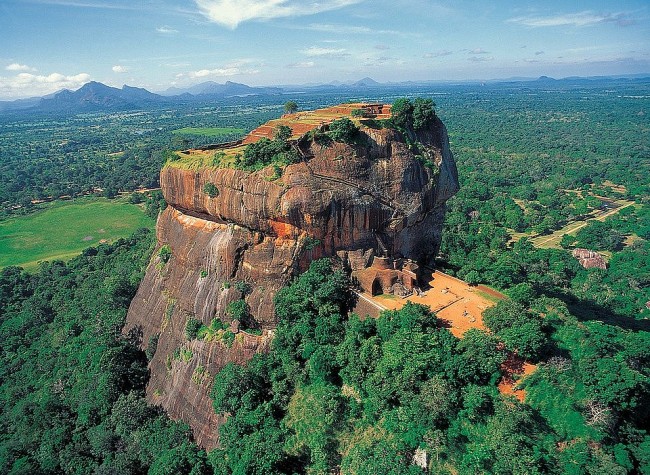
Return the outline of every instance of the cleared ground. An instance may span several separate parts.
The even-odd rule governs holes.
[[[130,235],[137,229],[142,227],[153,228],[156,222],[145,215],[141,207],[127,203],[124,199],[110,200],[99,198],[81,198],[74,201],[57,201],[47,206],[44,210],[25,216],[21,216],[0,222],[0,268],[15,265],[20,266],[28,270],[36,270],[39,261],[52,260],[67,260],[77,255],[84,249],[105,242],[111,242]]]
[[[435,271],[429,284],[430,288],[425,291],[423,296],[413,295],[405,299],[393,296],[381,295],[375,296],[374,300],[386,308],[393,310],[401,308],[407,301],[427,305],[453,334],[460,338],[468,330],[472,328],[484,329],[482,314],[484,310],[494,305],[499,298],[506,298],[494,290],[481,286],[471,286],[465,282],[443,273]]]
[[[504,376],[498,385],[498,388],[501,393],[505,395],[511,395],[515,397],[520,401],[523,402],[525,398],[525,390],[517,388],[518,381],[524,378],[532,373],[536,370],[537,366],[527,362],[522,359],[511,354],[502,366],[502,370],[504,371]]]

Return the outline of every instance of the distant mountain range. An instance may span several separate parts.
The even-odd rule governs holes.
[[[63,90],[47,98],[43,98],[38,104],[37,108],[54,111],[109,109],[128,109],[142,106],[158,102],[161,97],[144,89],[132,87],[125,85],[120,89],[108,86],[98,82],[89,82],[76,91]]]
[[[145,89],[124,85],[121,89],[109,86],[102,83],[93,81],[86,84],[76,91],[63,90],[48,96],[10,101],[0,101],[0,112],[5,111],[32,110],[36,112],[63,112],[74,113],[107,110],[126,110],[144,108],[159,104],[171,104],[178,101],[185,102],[248,96],[282,94],[283,90],[277,87],[254,87],[229,81],[224,84],[220,84],[210,81],[195,85],[185,89],[171,88],[160,94],[153,93]]]
[[[161,95],[169,97],[182,95],[201,96],[238,97],[254,95],[264,95],[281,94],[283,90],[277,87],[253,87],[243,84],[228,81],[224,84],[220,84],[212,81],[208,81],[183,89],[172,87],[161,93]]]
[[[153,104],[165,98],[141,88],[132,87],[125,85],[120,89],[112,87],[94,81],[86,84],[76,91],[64,90],[39,98],[33,98],[7,102],[0,102],[0,111],[32,110],[40,112],[67,112],[74,113],[98,110],[120,110],[137,108]]]
[[[650,80],[649,75],[634,75],[634,77],[595,77],[589,78],[575,77],[560,79],[555,79],[545,76],[537,78],[513,78],[501,80],[483,81],[412,81],[392,83],[380,83],[369,77],[357,81],[343,82],[336,81],[326,84],[292,85],[276,87],[254,87],[229,81],[223,84],[208,81],[185,88],[171,88],[157,94],[144,89],[125,85],[120,89],[97,82],[89,82],[76,91],[64,90],[46,96],[10,101],[0,101],[0,112],[29,111],[48,113],[52,112],[75,113],[97,111],[128,110],[145,108],[159,105],[223,99],[235,97],[261,96],[315,92],[355,92],[393,88],[422,87],[428,86],[473,85],[508,86],[519,83],[531,86],[536,85],[543,87],[577,86],[588,83],[593,84],[599,81],[610,83],[615,81]]]

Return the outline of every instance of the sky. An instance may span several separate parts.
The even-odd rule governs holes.
[[[172,86],[183,87],[205,81],[231,81],[254,85],[285,85],[357,80],[368,76],[380,82],[400,81],[494,79],[517,77],[620,75],[650,73],[650,2],[646,0],[591,1],[551,0],[490,1],[358,0],[0,0],[0,101],[42,95],[65,88],[75,89],[92,80],[119,87],[126,84],[160,92]]]

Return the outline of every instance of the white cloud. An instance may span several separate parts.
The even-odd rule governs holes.
[[[444,49],[446,50],[440,50],[436,52],[430,53],[426,53],[422,56],[425,58],[433,58],[447,56],[453,54],[453,51],[448,50]]]
[[[374,29],[364,26],[337,24],[313,23],[307,26],[302,26],[292,25],[293,28],[336,34],[337,35],[386,35],[407,36],[411,36],[411,34],[394,30]]]
[[[546,27],[569,26],[579,27],[588,26],[604,23],[615,23],[620,26],[627,26],[634,24],[634,20],[630,19],[627,14],[622,13],[610,14],[598,14],[591,11],[582,11],[582,12],[543,17],[537,16],[518,17],[507,20],[509,22],[531,27]]]
[[[302,69],[311,68],[315,66],[315,62],[313,61],[303,61],[305,62],[301,62],[293,63],[288,65],[289,68]]]
[[[342,48],[325,48],[316,46],[312,46],[306,49],[302,50],[301,49],[301,53],[307,56],[314,57],[338,57],[347,56],[346,49]]]
[[[306,29],[316,31],[339,34],[374,34],[375,31],[367,27],[363,26],[359,26],[336,24],[310,24]]]
[[[467,52],[469,53],[467,54],[475,54],[473,55],[482,54],[489,54],[489,51],[487,51],[481,48],[476,48]]]
[[[89,8],[98,9],[132,10],[138,10],[138,6],[122,5],[118,5],[113,2],[89,2],[70,0],[31,0],[31,3],[49,5],[67,7]]]
[[[128,70],[128,68],[124,66],[120,65],[116,65],[112,67],[112,71],[116,73],[126,73]]]
[[[167,26],[162,26],[157,28],[156,27],[156,31],[163,34],[174,34],[178,33],[178,30],[172,28]]]
[[[492,56],[473,56],[468,58],[467,57],[468,61],[475,62],[486,62],[494,60],[494,57]]]
[[[47,75],[38,75],[30,73],[22,72],[12,77],[0,77],[0,97],[8,99],[13,99],[25,97],[45,95],[63,89],[77,89],[90,80],[91,76],[86,73],[82,73],[68,76],[58,73],[54,73]]]
[[[393,66],[397,66],[405,64],[404,60],[388,56],[380,56],[378,57],[365,57],[363,65],[366,67],[384,67],[388,65]]]
[[[259,70],[253,69],[242,69],[238,67],[234,67],[229,67],[210,69],[203,69],[195,71],[192,71],[187,74],[188,77],[194,79],[198,78],[217,77],[227,77],[241,75],[250,75],[259,73]],[[177,77],[182,77],[182,75],[178,75]]]
[[[243,22],[254,20],[268,20],[276,18],[310,15],[341,8],[358,3],[364,0],[331,0],[327,2],[320,2],[312,0],[194,0],[201,13],[211,21],[233,29]]]
[[[6,70],[15,72],[18,71],[32,71],[32,72],[36,71],[36,69],[28,66],[17,63],[12,63],[5,67]]]

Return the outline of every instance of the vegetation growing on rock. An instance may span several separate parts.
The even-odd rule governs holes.
[[[329,126],[329,131],[328,135],[335,141],[350,144],[354,143],[358,136],[360,131],[358,126],[356,126],[349,118],[342,118],[332,122]]]
[[[205,184],[202,191],[212,198],[218,197],[219,193],[218,188],[213,183],[209,182]]]
[[[291,131],[287,131],[288,127],[284,126],[277,131],[274,139],[270,140],[266,138],[262,138],[258,141],[250,144],[244,149],[243,155],[239,156],[236,162],[236,166],[246,170],[257,170],[272,164],[285,166],[298,160],[297,152],[293,149],[287,139],[290,135]]]

